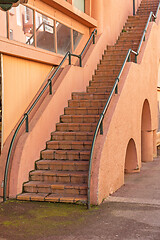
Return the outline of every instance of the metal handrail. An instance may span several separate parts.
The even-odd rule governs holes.
[[[137,57],[139,54],[142,44],[143,41],[145,41],[145,36],[149,23],[152,19],[153,16],[154,20],[154,22],[157,17],[158,12],[160,8],[160,2],[159,4],[156,13],[156,15],[153,14],[153,12],[150,12],[147,23],[144,30],[137,52],[131,49],[128,50],[127,54],[117,78],[116,77],[114,85],[113,87],[106,104],[101,115],[100,116],[96,129],[94,133],[91,150],[90,157],[89,165],[88,184],[88,191],[87,193],[88,197],[87,204],[87,208],[90,209],[90,192],[91,176],[92,162],[94,149],[95,143],[99,131],[100,129],[100,134],[103,134],[103,119],[111,101],[112,97],[114,93],[117,94],[118,92],[118,83],[120,79],[120,77],[122,73],[126,63],[128,60],[130,63],[130,55],[131,53],[135,54],[135,63],[137,63]]]
[[[25,121],[26,121],[26,132],[29,132],[29,125],[28,116],[38,102],[41,97],[48,87],[49,87],[49,94],[52,95],[52,81],[55,76],[61,67],[64,62],[67,58],[69,55],[69,64],[71,64],[71,56],[73,56],[77,57],[81,59],[84,52],[93,37],[93,44],[95,44],[95,35],[97,34],[97,30],[95,28],[85,46],[80,55],[73,54],[68,51],[65,55],[61,62],[54,73],[53,74],[48,80],[48,81],[32,104],[28,111],[24,113],[24,116],[18,125],[16,129],[12,138],[8,152],[7,159],[5,167],[5,170],[3,184],[3,200],[5,203],[6,199],[6,194],[8,177],[8,173],[10,161],[10,159],[12,152],[14,142],[19,131],[19,130]],[[82,61],[80,61],[80,68],[82,65]]]

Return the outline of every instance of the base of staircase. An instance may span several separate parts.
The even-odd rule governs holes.
[[[75,196],[71,195],[63,195],[63,196],[59,194],[55,194],[37,193],[23,193],[19,195],[16,196],[17,200],[26,201],[39,201],[54,202],[58,203],[59,202],[68,203],[85,204],[87,203],[87,199],[86,195],[73,195]]]

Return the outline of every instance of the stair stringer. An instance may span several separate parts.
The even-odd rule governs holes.
[[[106,198],[124,184],[124,167],[127,147],[130,139],[133,139],[136,147],[138,167],[139,171],[141,166],[141,125],[143,105],[146,99],[149,104],[151,112],[151,128],[149,132],[155,132],[157,128],[157,89],[158,67],[160,56],[160,48],[158,44],[158,40],[160,36],[160,21],[156,21],[159,23],[150,23],[148,31],[146,35],[146,40],[143,44],[138,59],[138,64],[132,63],[127,63],[121,76],[118,88],[118,94],[113,96],[103,122],[103,135],[99,134],[96,140],[91,171],[91,186],[90,190],[91,204],[99,204]],[[153,141],[151,145],[156,143],[155,134],[153,134]],[[155,149],[154,145],[153,149]]]
[[[106,46],[106,33],[97,36],[95,45],[91,45],[84,57],[83,61],[84,65],[82,68],[75,66],[66,66],[59,77],[56,82],[53,86],[53,95],[48,95],[34,115],[29,125],[29,133],[23,133],[18,140],[13,156],[10,176],[9,183],[9,197],[13,198],[22,191],[22,186],[24,182],[28,181],[28,173],[34,168],[35,160],[38,160],[40,151],[45,148],[44,144],[50,137],[50,133],[55,130],[55,126],[59,119],[59,116],[63,113],[64,109],[67,105],[68,100],[71,98],[71,93],[76,91],[85,91],[85,89],[94,72]]]

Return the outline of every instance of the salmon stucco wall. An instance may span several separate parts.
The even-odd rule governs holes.
[[[119,93],[113,97],[110,105],[104,120],[104,134],[97,137],[94,153],[92,168],[91,195],[91,204],[99,204],[110,194],[111,194],[124,184],[124,176],[125,162],[128,143],[132,140],[135,145],[137,160],[137,171],[140,171],[142,156],[141,151],[143,146],[150,157],[149,161],[152,161],[155,148],[156,141],[155,140],[156,135],[155,134],[157,127],[157,87],[158,71],[160,54],[159,43],[158,39],[160,38],[160,22],[157,23],[150,23],[146,37],[146,41],[143,43],[141,51],[138,57],[138,64],[132,63],[127,63],[120,79],[119,88]],[[148,145],[142,146],[143,138],[142,113],[147,102],[148,107],[148,115],[144,116],[144,121],[147,121],[149,116],[151,123],[149,127],[146,131],[147,138],[150,138]],[[144,159],[142,160],[146,161],[149,159]]]

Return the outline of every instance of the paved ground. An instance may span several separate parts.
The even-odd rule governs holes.
[[[94,207],[89,211],[87,211],[85,206],[80,205],[43,203],[9,201],[5,203],[0,203],[0,240],[56,240],[98,240],[102,239],[107,240],[133,240],[137,239],[142,240],[160,240],[160,158],[156,158],[153,163],[144,163],[141,172],[125,176],[125,185],[110,197],[100,206]]]

